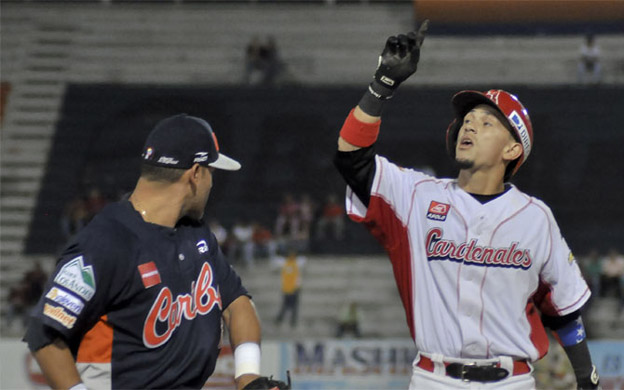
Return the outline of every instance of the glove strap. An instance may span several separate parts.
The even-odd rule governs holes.
[[[340,132],[340,137],[350,144],[360,147],[367,147],[375,143],[378,137],[380,129],[381,120],[374,123],[364,123],[355,118],[353,108],[344,123]]]
[[[369,86],[367,92],[365,92],[358,104],[364,112],[372,116],[381,116],[382,111],[386,101],[392,97],[394,90],[384,86],[376,80],[373,80]]]

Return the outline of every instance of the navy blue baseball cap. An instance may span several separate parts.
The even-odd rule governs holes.
[[[179,114],[159,121],[148,136],[143,149],[142,158],[144,163],[156,166],[180,169],[189,169],[196,163],[204,166],[233,171],[241,169],[241,164],[235,160],[219,152],[219,147],[217,139],[210,125],[203,119],[185,114]]]

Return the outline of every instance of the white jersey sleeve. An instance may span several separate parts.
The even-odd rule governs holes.
[[[580,309],[589,298],[591,294],[573,254],[562,235],[551,211],[543,202],[534,199],[535,204],[539,206],[547,216],[549,228],[549,237],[551,245],[548,257],[543,265],[540,275],[540,286],[544,291],[542,302],[537,302],[541,311],[549,316],[562,316]]]
[[[346,197],[346,208],[348,216],[354,221],[384,226],[384,231],[372,229],[373,235],[389,250],[401,235],[394,232],[392,227],[406,226],[413,204],[413,185],[418,182],[436,179],[421,172],[401,167],[389,161],[384,156],[375,155],[376,170],[371,190],[371,201],[368,208],[360,201],[355,193],[348,186]]]

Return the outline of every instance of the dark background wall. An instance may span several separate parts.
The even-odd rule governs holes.
[[[309,88],[299,87],[272,89],[220,87],[176,87],[101,85],[69,85],[27,243],[27,253],[55,253],[63,242],[58,221],[66,202],[95,185],[112,197],[131,190],[138,176],[139,157],[145,137],[157,121],[171,114],[182,112],[203,117],[211,123],[225,153],[241,161],[243,169],[236,173],[218,172],[206,214],[230,227],[238,218],[254,219],[272,227],[282,195],[288,192],[298,195],[306,193],[321,202],[329,192],[344,196],[344,184],[332,165],[338,132],[348,112],[359,100],[363,88]],[[530,157],[513,181],[520,189],[545,201],[552,209],[570,246],[577,252],[586,252],[593,248],[603,251],[613,246],[623,250],[624,224],[624,152],[623,110],[624,88],[607,87],[583,88],[530,88],[519,86],[502,86],[517,95],[529,110],[535,130],[535,147]],[[456,174],[445,152],[444,135],[451,118],[450,96],[463,87],[458,87],[405,89],[398,92],[385,111],[377,150],[399,164],[411,167],[431,167],[439,176],[448,177]],[[351,237],[347,244],[353,252],[380,249],[356,224],[350,223]],[[475,86],[483,91],[491,86]]]

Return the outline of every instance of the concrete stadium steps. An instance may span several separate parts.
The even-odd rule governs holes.
[[[68,81],[87,82],[184,83],[194,81],[212,83],[238,83],[242,78],[245,48],[251,37],[273,35],[284,59],[297,82],[318,84],[349,83],[364,83],[370,79],[377,52],[382,48],[386,36],[412,29],[412,8],[410,4],[396,5],[307,6],[282,4],[278,6],[213,4],[209,6],[187,5],[163,5],[149,9],[133,4],[111,6],[74,4],[69,8],[60,4],[43,6],[20,4],[5,7],[8,20],[27,20],[47,35],[33,40],[49,48],[70,46],[66,59]],[[418,76],[409,80],[409,84],[510,83],[542,84],[575,82],[577,57],[582,36],[526,37],[437,37],[432,25],[432,34],[425,43]],[[621,67],[624,48],[621,36],[599,36],[598,41],[602,48],[606,82],[624,82]],[[39,48],[37,55],[42,59],[36,70],[58,68],[54,60],[63,55]]]
[[[298,326],[294,329],[290,329],[287,316],[281,326],[275,326],[274,321],[282,302],[280,286],[280,271],[266,263],[257,264],[253,269],[242,269],[238,270],[245,285],[252,295],[262,322],[264,335],[268,337],[300,337],[304,336],[329,337],[335,335],[338,318],[345,303],[353,300],[359,304],[363,319],[361,332],[370,337],[409,337],[405,316],[394,280],[391,266],[386,257],[324,256],[309,257],[303,271]]]
[[[589,312],[583,315],[583,320],[589,330],[591,338],[601,338],[624,339],[624,302],[620,302],[615,298],[610,297],[604,298],[592,297],[593,301],[589,309]]]
[[[43,177],[65,87],[66,56],[63,52],[67,46],[40,20],[25,13],[5,13],[3,8],[2,21],[2,50],[1,63],[3,80],[10,83],[11,91],[8,97],[2,125],[1,160],[0,180],[2,197],[0,201],[0,256],[2,260],[0,268],[0,282],[4,298],[11,286],[21,279],[25,271],[31,268],[35,261],[41,261],[44,268],[51,268],[55,263],[50,257],[24,256],[24,243]]]
[[[153,4],[149,6],[133,4],[53,4],[36,2],[2,4],[1,22],[2,26],[0,66],[3,80],[12,84],[0,133],[1,183],[0,226],[7,234],[1,232],[0,249],[3,264],[17,257],[22,259],[25,235],[34,209],[67,83],[208,84],[239,84],[243,77],[245,47],[253,36],[273,35],[294,82],[311,85],[366,85],[371,78],[376,58],[387,36],[411,30],[413,13],[411,5],[370,5],[364,4],[329,6],[226,4],[195,5],[191,4]],[[406,82],[413,85],[504,84],[550,85],[575,83],[576,59],[583,36],[497,37],[438,37],[432,24],[432,34],[425,43],[417,76]],[[604,83],[624,83],[624,41],[621,34],[596,38],[602,50]],[[316,332],[328,326],[317,322]],[[4,291],[5,285],[3,272],[0,279]]]

